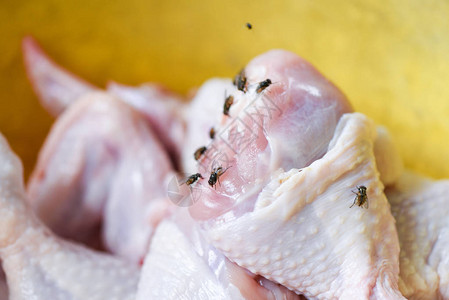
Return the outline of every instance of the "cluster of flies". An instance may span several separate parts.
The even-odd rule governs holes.
[[[211,187],[216,187],[217,182],[220,184],[219,178],[224,174],[229,167],[225,169],[221,166],[211,168],[211,172],[209,177],[208,182]],[[248,90],[248,82],[243,69],[240,73],[235,76],[233,83],[237,88],[240,92],[241,90],[245,94]],[[225,101],[223,107],[223,114],[229,117],[229,111],[234,102],[234,98],[231,94],[230,96],[225,97]],[[187,178],[187,179],[184,183],[188,186],[192,185],[200,179],[205,179],[200,173],[195,173]],[[260,93],[272,84],[271,79],[267,79],[259,83],[255,92]],[[198,161],[204,154],[207,150],[207,146],[203,146],[194,151],[194,158]],[[209,132],[209,137],[214,140],[215,137],[215,129],[212,127]]]
[[[353,203],[350,207],[351,208],[355,205],[366,208],[366,210],[369,206],[367,194],[367,188],[362,185],[356,187],[358,191],[352,191],[356,196]],[[235,76],[233,83],[239,91],[246,93],[248,89],[248,82],[243,69],[240,73]],[[227,170],[220,166],[215,168],[212,168],[208,182],[211,187],[216,187],[217,182],[220,183],[219,179]],[[230,95],[225,98],[223,109],[223,115],[229,116],[229,111],[234,102],[234,97]],[[205,179],[200,173],[195,173],[187,178],[185,182],[186,185],[190,186],[200,179]],[[260,93],[272,84],[271,79],[267,79],[259,83],[255,92]],[[194,151],[194,156],[195,160],[199,160],[207,150],[207,147],[203,146]],[[209,132],[209,137],[214,140],[215,137],[215,129],[212,127]],[[252,29],[252,25],[250,23],[246,23],[246,27],[250,30]]]

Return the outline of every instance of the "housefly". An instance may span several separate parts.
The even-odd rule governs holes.
[[[215,131],[214,127],[212,127],[209,132],[209,135],[211,139],[214,139],[215,135]]]
[[[229,168],[224,169],[220,166],[221,167],[214,168],[212,169],[211,174],[208,181],[209,185],[216,188],[216,186],[217,180],[220,185],[219,177],[223,175]]]
[[[350,207],[351,208],[355,205],[359,206],[360,207],[368,208],[369,207],[368,198],[366,193],[367,189],[366,187],[362,185],[363,186],[357,186],[357,192],[353,191],[352,192],[357,195],[356,196],[353,203]]]
[[[223,113],[224,115],[228,115],[229,117],[229,111],[234,101],[234,97],[231,95],[227,97],[226,96],[225,102],[223,108]]]
[[[204,153],[208,149],[204,146],[199,148],[194,152],[194,156],[195,160],[199,160]]]
[[[203,179],[202,175],[199,173],[195,173],[197,174],[194,174],[188,177],[186,181],[185,180],[185,184],[189,186],[196,182],[199,178]]]
[[[247,89],[247,79],[245,75],[244,69],[242,69],[235,77],[233,81],[233,83],[237,88],[239,90],[245,93],[246,93]]]
[[[260,93],[272,84],[272,81],[270,79],[266,79],[266,80],[260,82],[258,86],[256,91],[258,92],[256,93]]]

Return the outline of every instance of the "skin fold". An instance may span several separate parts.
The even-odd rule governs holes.
[[[403,173],[397,183],[386,190],[386,194],[391,205],[392,213],[396,220],[396,225],[398,230],[401,249],[400,258],[400,274],[399,287],[404,296],[410,299],[449,299],[449,261],[447,253],[447,245],[449,241],[449,222],[448,218],[449,210],[449,180],[433,180],[408,171]]]

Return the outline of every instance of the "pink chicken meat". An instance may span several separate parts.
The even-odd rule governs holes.
[[[235,88],[226,91],[236,99],[229,112],[230,117],[224,116],[217,120],[217,138],[210,146],[199,166],[201,173],[209,173],[221,163],[223,168],[230,167],[222,177],[221,183],[233,192],[231,197],[223,193],[214,193],[221,199],[210,203],[205,198],[202,206],[196,206],[195,211],[207,218],[209,212],[217,213],[216,204],[224,211],[228,205],[233,205],[234,200],[241,195],[255,199],[256,191],[271,172],[281,168],[288,170],[293,167],[302,168],[319,158],[326,152],[328,144],[341,115],[352,110],[343,94],[305,61],[291,53],[283,51],[272,51],[253,60],[246,69],[247,80],[250,82],[249,91],[245,94]],[[257,91],[259,84],[269,78],[273,83],[265,90],[259,93]]]
[[[351,111],[345,97],[310,65],[295,55],[284,51],[271,51],[254,59],[245,70],[249,84],[247,93],[234,91],[234,105],[230,110],[230,118],[225,117],[220,120],[221,138],[214,141],[199,165],[199,171],[208,177],[221,166],[225,170],[214,187],[201,184],[203,197],[190,209],[192,216],[200,222],[208,239],[232,261],[254,273],[264,276],[312,299],[403,299],[397,287],[399,244],[394,222],[376,169],[373,146],[376,135],[375,125],[360,114],[343,114]],[[370,201],[368,210],[357,207],[349,209],[355,197],[351,191],[361,185],[366,185]],[[258,91],[261,82],[269,78],[273,84],[263,91]],[[258,113],[261,105],[273,107],[271,115]]]

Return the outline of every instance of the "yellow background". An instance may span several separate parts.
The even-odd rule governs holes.
[[[272,48],[283,48],[296,52],[311,62],[346,93],[356,109],[373,118],[376,122],[386,125],[394,135],[406,166],[435,177],[449,177],[449,2],[445,0],[422,1],[418,0],[367,0],[337,1],[331,0],[261,1],[155,1],[133,0],[105,1],[86,0],[74,1],[45,0],[37,1],[16,1],[2,0],[0,6],[0,131],[4,133],[23,160],[28,174],[33,167],[38,150],[53,120],[39,105],[25,76],[20,49],[20,40],[26,34],[32,34],[57,62],[90,81],[101,86],[110,78],[130,85],[148,81],[158,81],[183,94],[212,76],[232,76],[254,56]],[[253,23],[253,31],[245,29],[245,22]]]

